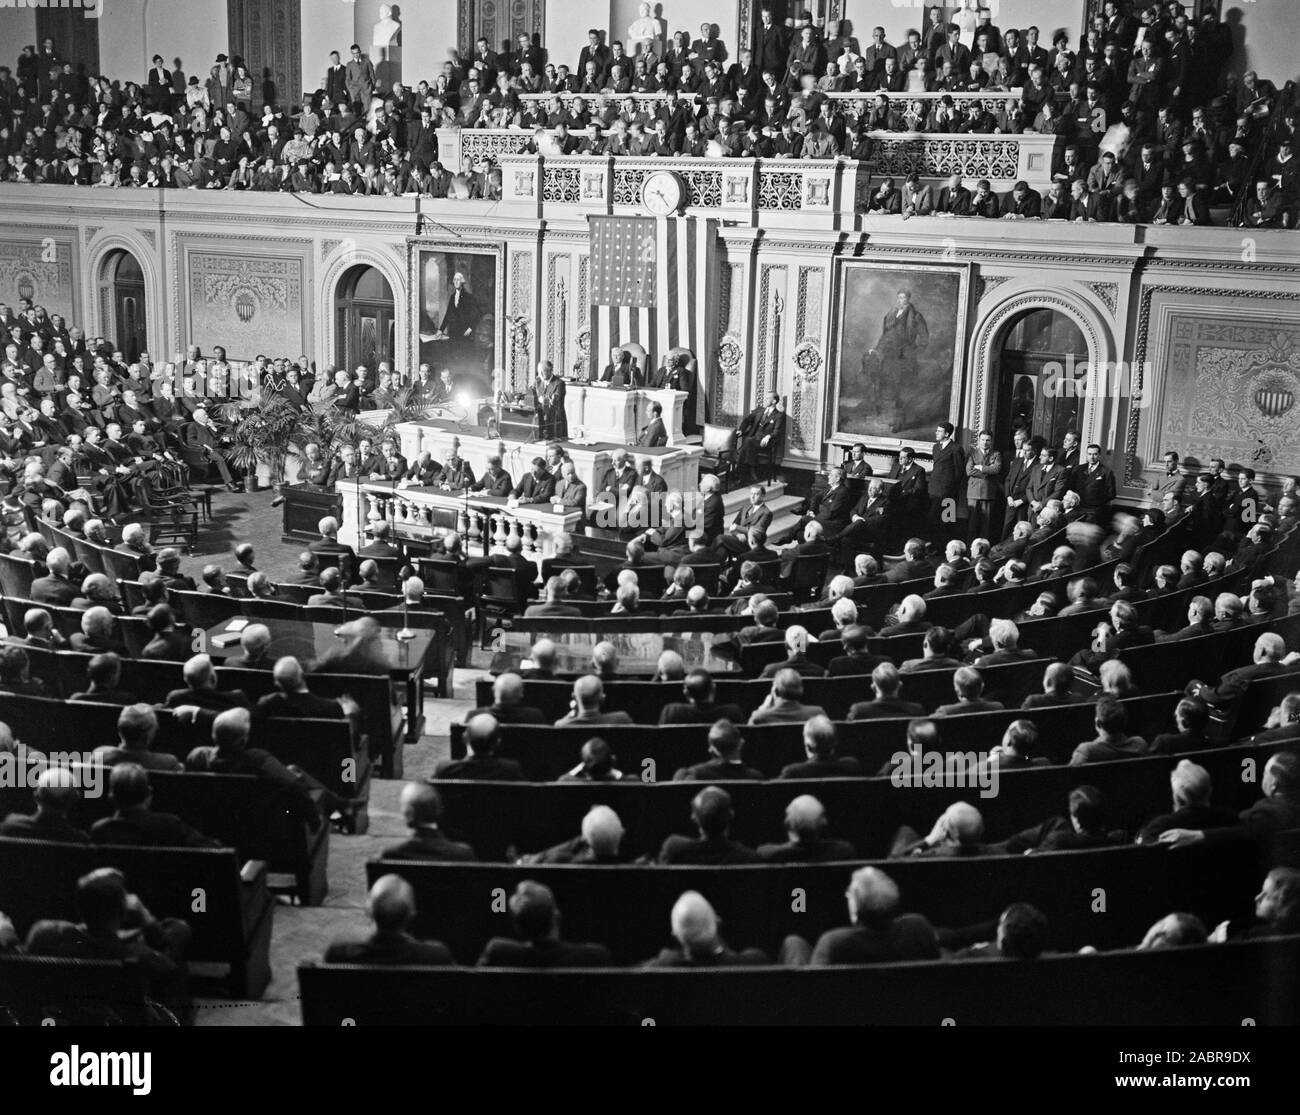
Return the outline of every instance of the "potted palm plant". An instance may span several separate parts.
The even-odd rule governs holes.
[[[285,464],[298,428],[300,413],[298,409],[280,396],[272,395],[254,405],[245,407],[233,402],[219,408],[220,416],[230,430],[231,446],[228,456],[230,463],[245,472],[245,489],[250,492],[256,492],[259,465],[266,465],[271,486],[278,488],[284,477]]]

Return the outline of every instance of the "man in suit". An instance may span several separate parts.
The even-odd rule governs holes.
[[[784,766],[778,777],[783,780],[792,779],[861,777],[863,773],[859,762],[855,758],[837,756],[837,742],[835,726],[827,717],[814,717],[803,724],[803,742],[806,760]]]
[[[0,822],[0,836],[23,839],[63,843],[89,844],[89,835],[69,822],[69,815],[82,797],[76,778],[68,768],[55,766],[42,771],[37,777],[34,793],[36,814],[10,814]],[[4,734],[9,743],[13,740],[6,727]]]
[[[515,760],[497,758],[494,753],[499,739],[499,723],[491,714],[479,714],[472,717],[465,726],[463,737],[467,750],[467,758],[442,760],[435,768],[433,779],[440,780],[526,781],[523,770]]]
[[[608,967],[613,963],[608,949],[602,944],[561,941],[559,930],[559,914],[552,891],[542,884],[529,880],[520,881],[508,903],[517,939],[494,937],[486,945],[478,960],[479,967],[576,968]]]
[[[773,679],[772,689],[761,705],[750,715],[749,724],[759,724],[805,722],[815,716],[826,715],[822,706],[802,704],[804,688],[802,676],[795,669],[783,669],[778,671]],[[780,639],[779,630],[775,636]],[[765,606],[772,601],[764,601]]]
[[[539,441],[565,441],[568,437],[567,417],[565,407],[565,384],[554,372],[553,363],[548,360],[541,360],[537,367],[537,378],[533,385],[536,433]]]
[[[565,460],[561,466],[561,475],[553,494],[553,499],[563,504],[565,510],[576,509],[585,517],[586,513],[587,491],[586,485],[576,477],[576,465],[570,460]]]
[[[708,734],[708,749],[710,757],[707,761],[677,770],[673,777],[673,781],[763,781],[765,776],[759,771],[745,765],[742,758],[743,740],[733,721],[727,718],[719,718],[713,725]]]
[[[937,204],[935,208],[935,213],[957,216],[966,216],[970,214],[970,191],[962,185],[962,177],[959,173],[955,173],[950,176],[949,183],[940,190]]]
[[[966,475],[966,454],[954,438],[954,425],[948,421],[936,426],[929,485],[931,538],[937,542],[945,541],[955,533],[953,526],[957,520],[962,480]]]
[[[449,839],[439,827],[443,806],[441,796],[435,787],[426,782],[409,782],[403,788],[400,798],[400,807],[403,818],[411,833],[410,837],[383,850],[380,857],[389,860],[416,860],[450,862],[476,862],[478,857],[470,845]]]
[[[861,720],[900,717],[916,717],[924,715],[923,705],[901,699],[900,694],[902,681],[898,668],[890,661],[879,663],[873,670],[871,676],[871,685],[874,695],[873,700],[854,703],[850,708],[847,720]]]
[[[603,683],[599,677],[586,675],[574,681],[570,712],[555,722],[557,727],[573,724],[632,724],[632,717],[625,711],[602,712],[604,697]]]
[[[488,458],[488,467],[483,476],[476,482],[470,485],[470,491],[501,497],[509,496],[513,488],[513,482],[508,472],[502,467],[502,460],[498,455]]]
[[[1005,480],[1004,492],[1006,497],[1006,506],[999,538],[1008,539],[1016,523],[1027,520],[1029,512],[1028,486],[1031,476],[1035,458],[1028,431],[1020,428],[1013,435],[1014,449]]]
[[[662,418],[662,405],[655,401],[650,408],[650,420],[639,432],[636,442],[637,446],[652,447],[666,446],[668,438],[665,425]]]
[[[854,552],[865,548],[879,550],[887,537],[891,504],[886,495],[883,482],[879,479],[872,479],[866,486],[862,495],[851,510],[849,523],[837,537],[847,547],[852,547]]]
[[[319,570],[332,566],[338,566],[348,581],[354,576],[358,563],[357,556],[353,548],[338,541],[339,523],[333,516],[325,516],[318,523],[319,539],[308,546],[308,551],[315,556]]]
[[[183,441],[187,463],[202,466],[215,465],[228,489],[233,492],[238,490],[221,446],[222,436],[211,423],[205,407],[198,407],[193,412],[192,419],[183,429]]]
[[[67,607],[79,594],[78,588],[71,578],[72,562],[71,555],[62,547],[55,547],[46,555],[45,564],[48,571],[46,575],[34,579],[28,592],[28,597],[35,603]]]
[[[330,64],[324,76],[325,103],[323,107],[328,115],[339,105],[348,101],[347,80],[347,72],[337,51],[331,51],[330,56]],[[223,54],[218,59],[227,73],[223,83],[224,89],[228,90],[230,85],[229,67]],[[223,95],[219,102],[214,96],[213,103],[224,107],[228,98]],[[218,67],[213,66],[212,80],[216,80]]]
[[[844,481],[842,468],[833,465],[829,470],[827,487],[809,500],[808,509],[798,524],[790,533],[790,537],[799,537],[809,523],[816,522],[820,524],[827,539],[836,537],[848,523],[854,502],[852,491]]]
[[[521,504],[543,504],[550,500],[554,490],[555,479],[548,470],[544,458],[536,457],[531,461],[531,469],[512,490],[511,496]]]
[[[1187,688],[1188,695],[1199,697],[1207,703],[1218,709],[1224,709],[1231,705],[1255,680],[1285,673],[1295,660],[1297,655],[1288,656],[1282,636],[1274,632],[1266,632],[1258,636],[1254,647],[1252,664],[1234,669],[1224,673],[1217,687],[1212,687],[1200,681],[1192,681]]]
[[[992,448],[992,433],[985,429],[978,436],[976,446],[970,450],[966,463],[967,485],[967,501],[969,509],[969,536],[972,540],[978,537],[988,537],[993,527],[993,509],[999,501],[999,482],[1002,466],[1000,453]]]
[[[442,942],[419,940],[408,932],[416,912],[414,890],[408,881],[395,874],[387,874],[378,879],[370,890],[367,900],[367,912],[375,926],[373,933],[363,941],[345,940],[332,942],[325,951],[324,962],[330,964],[423,966],[450,966],[456,963],[449,949]],[[424,858],[420,857],[389,857],[385,858]]]
[[[544,586],[544,603],[529,605],[524,611],[525,618],[548,616],[577,617],[582,614],[580,609],[571,604],[565,603],[565,592],[563,582],[559,576],[552,576],[547,579]]]
[[[743,554],[750,546],[750,536],[753,529],[761,530],[765,537],[772,520],[772,513],[765,503],[765,488],[759,484],[753,484],[749,492],[749,501],[738,510],[728,530],[718,540],[719,556],[725,558]]]
[[[782,948],[780,962],[792,966],[853,964],[858,965],[910,960],[936,960],[940,955],[935,928],[920,914],[898,914],[899,888],[885,873],[874,867],[863,867],[854,872],[846,895],[850,926],[827,930],[812,947],[800,937],[789,938]]]
[[[712,724],[725,719],[733,724],[743,721],[743,714],[739,706],[727,703],[720,704],[716,702],[716,688],[712,675],[702,668],[696,668],[689,672],[683,682],[684,702],[668,702],[660,712],[659,725],[706,723]]]
[[[916,461],[914,451],[909,447],[900,448],[899,456],[891,470],[889,478],[895,481],[887,493],[898,529],[905,535],[916,534],[924,519],[929,506],[929,475]]]
[[[152,797],[148,774],[144,768],[132,762],[124,762],[113,765],[109,781],[111,797],[115,807],[115,813],[94,823],[90,832],[91,841],[98,844],[156,847],[220,847],[219,842],[201,833],[173,814],[153,812],[150,808]]]
[[[1026,489],[1028,504],[1027,517],[1035,521],[1049,501],[1061,499],[1066,487],[1066,478],[1064,470],[1060,465],[1058,451],[1044,446],[1039,454],[1038,461],[1031,467]]]
[[[750,483],[758,481],[755,466],[758,451],[780,443],[784,430],[786,416],[780,408],[780,395],[773,390],[768,396],[765,404],[750,411],[742,421],[737,430],[739,440],[737,450],[737,462],[747,469]]]
[[[1079,493],[1082,512],[1081,520],[1093,524],[1104,523],[1116,494],[1116,485],[1114,473],[1101,463],[1101,447],[1095,443],[1087,447],[1087,463],[1075,472],[1075,487]]]
[[[350,51],[351,56],[345,67],[345,82],[348,99],[353,108],[360,106],[361,111],[368,110],[376,88],[376,78],[374,66],[370,59],[363,54],[358,44],[352,44]]]
[[[593,382],[615,388],[620,388],[636,386],[633,381],[635,374],[630,351],[619,347],[613,347],[610,353],[610,361]]]
[[[681,835],[671,835],[665,840],[658,856],[658,862],[664,864],[689,864],[715,866],[759,862],[756,852],[730,838],[730,828],[734,816],[731,795],[718,786],[708,786],[695,796],[691,804],[691,817],[698,835],[694,838]],[[719,726],[734,731],[734,727],[728,724]]]

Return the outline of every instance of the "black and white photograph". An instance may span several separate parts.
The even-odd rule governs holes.
[[[248,1064],[279,1083],[263,1102],[372,1106],[426,1075],[470,1101],[539,1080],[561,1104],[605,1074],[684,1086],[665,1066],[719,1062],[716,1034],[743,1027],[746,1083],[835,1071],[827,1029],[854,1029],[905,1105],[971,1104],[991,1070],[1045,1074],[1071,1099],[1292,1094],[1288,1044],[1300,1020],[1300,11],[1296,0],[590,0],[0,0],[0,1033],[0,1105],[19,1110],[62,1088],[249,1105]],[[392,1029],[431,1031],[415,1057]],[[484,1043],[478,1027],[529,1030]]]

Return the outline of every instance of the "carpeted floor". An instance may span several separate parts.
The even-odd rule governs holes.
[[[384,846],[406,835],[398,810],[401,782],[377,780],[372,784],[369,832],[363,836],[332,834],[329,855],[329,894],[321,907],[304,908],[281,901],[276,910],[271,945],[272,982],[258,1002],[232,1001],[224,997],[198,998],[197,1025],[299,1025],[296,970],[300,962],[319,959],[328,943],[336,938],[367,934],[364,863]],[[275,579],[295,571],[300,548],[281,542],[282,510],[269,506],[274,495],[269,491],[252,494],[217,492],[213,498],[213,522],[201,525],[197,548],[181,562],[184,571],[197,579],[204,565],[211,561],[232,569],[231,551],[237,542],[250,541],[255,546],[255,564]],[[417,780],[429,775],[435,763],[448,755],[448,724],[462,719],[473,706],[473,682],[485,670],[456,670],[453,698],[425,700],[426,733],[417,744],[405,747],[405,777]],[[201,984],[195,989],[201,997],[205,987]]]

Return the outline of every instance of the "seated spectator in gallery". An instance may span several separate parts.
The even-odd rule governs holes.
[[[674,834],[665,839],[657,860],[662,864],[690,864],[718,866],[728,864],[754,863],[759,861],[756,851],[729,838],[733,812],[731,796],[725,790],[715,786],[709,786],[696,795],[691,804],[691,817],[698,835],[694,838]]]
[[[560,914],[551,888],[531,880],[522,880],[507,902],[516,938],[493,937],[486,945],[478,960],[478,967],[539,968],[574,968],[607,967],[613,962],[608,949],[602,944],[563,941],[560,936]]]
[[[675,968],[763,965],[769,962],[767,956],[758,948],[749,948],[738,951],[731,949],[720,936],[718,917],[711,904],[699,892],[687,891],[674,904],[670,917],[671,932],[676,945],[665,948],[655,957],[645,963],[646,968],[670,967]]]
[[[740,732],[732,722],[720,719],[711,726],[708,736],[708,749],[710,758],[704,762],[677,770],[672,777],[674,781],[761,781],[765,778],[761,772],[745,765],[742,758],[743,740]]]
[[[849,841],[829,837],[825,835],[828,824],[825,808],[815,796],[805,794],[794,798],[786,808],[784,823],[788,839],[782,843],[760,845],[757,850],[759,856],[764,862],[781,863],[799,863],[826,862],[857,859],[857,852]]]
[[[454,966],[455,961],[449,949],[441,942],[420,940],[409,934],[409,928],[415,917],[416,907],[414,889],[408,881],[395,874],[388,874],[379,878],[371,888],[367,897],[366,910],[375,928],[369,936],[361,940],[341,940],[330,943],[322,959],[327,964],[424,966]]]
[[[381,854],[382,859],[439,861],[448,862],[477,862],[478,856],[470,845],[452,840],[440,828],[443,806],[441,795],[435,787],[426,782],[409,782],[403,787],[400,798],[401,815],[411,834],[407,839],[385,848]]]

